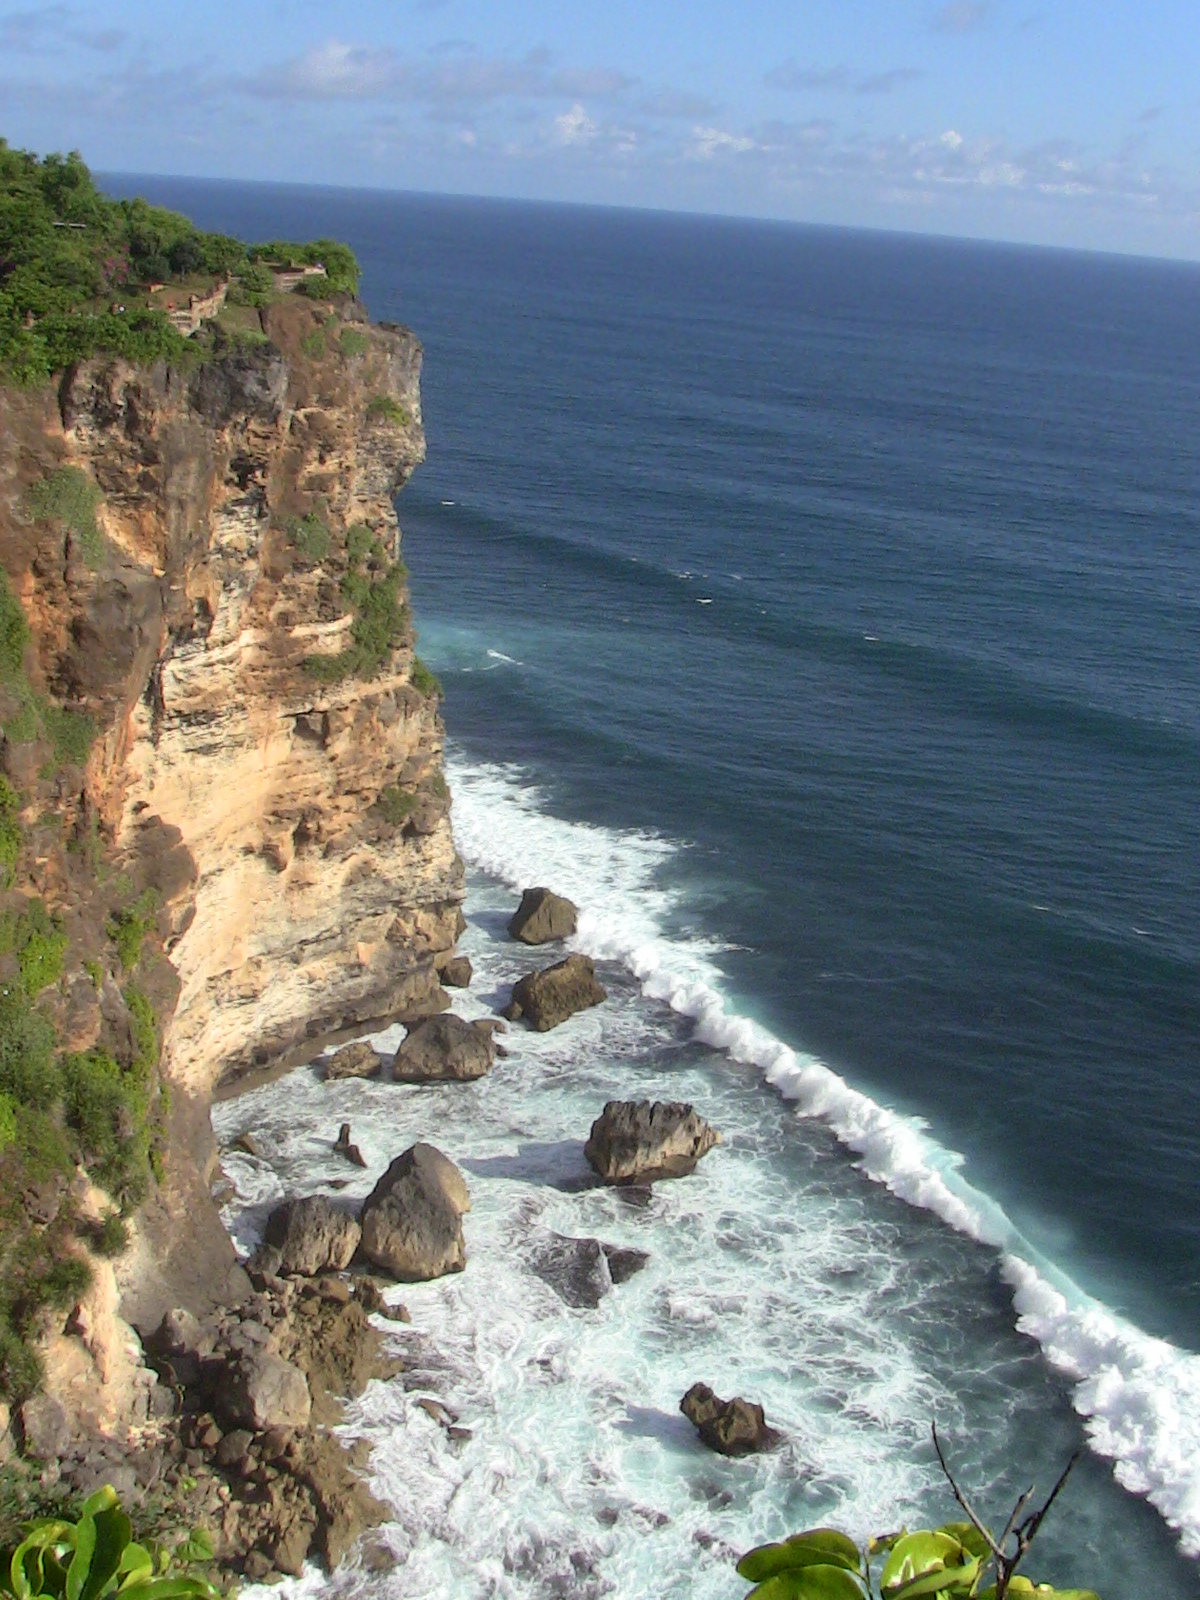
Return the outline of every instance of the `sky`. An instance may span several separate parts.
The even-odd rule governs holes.
[[[681,0],[520,0],[359,0],[352,8],[320,0],[209,0],[205,5],[139,0],[21,4],[5,11],[0,0],[0,136],[37,151],[78,148],[96,170],[275,180],[626,205],[852,225],[1200,259],[1200,9],[1195,0]]]

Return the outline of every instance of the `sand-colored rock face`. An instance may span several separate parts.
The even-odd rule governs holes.
[[[176,936],[169,951],[181,988],[166,1040],[169,1075],[182,1087],[205,1095],[217,1083],[296,1051],[317,1037],[375,1018],[422,1011],[436,985],[434,958],[454,946],[463,880],[452,842],[440,766],[442,737],[437,701],[411,687],[411,648],[401,648],[381,676],[324,687],[302,668],[305,657],[344,649],[355,619],[338,591],[338,557],[314,566],[298,560],[285,530],[290,518],[317,510],[337,538],[352,524],[366,524],[389,554],[399,554],[392,495],[424,455],[419,392],[420,348],[410,333],[333,321],[327,309],[293,300],[268,313],[273,347],[258,347],[191,376],[91,362],[63,382],[59,418],[44,417],[43,465],[78,464],[105,492],[99,520],[109,543],[107,566],[93,576],[74,569],[65,583],[31,581],[24,597],[49,674],[108,730],[88,776],[118,846],[136,853],[149,823],[165,822],[194,863],[194,881],[177,889],[171,909]],[[396,783],[420,799],[420,826],[389,827],[372,807],[382,790]],[[369,401],[386,394],[408,418],[372,420]]]
[[[146,958],[138,971],[164,1030],[164,1074],[175,1086],[165,1176],[138,1220],[132,1248],[118,1265],[123,1313],[141,1327],[173,1304],[203,1306],[229,1295],[233,1255],[209,1198],[207,1101],[215,1089],[252,1070],[316,1053],[321,1038],[378,1019],[426,1014],[445,1002],[436,978],[461,928],[462,871],[450,833],[438,699],[414,686],[411,627],[379,671],[326,686],[303,665],[306,657],[338,654],[351,641],[355,615],[342,590],[349,527],[373,543],[355,570],[379,572],[400,553],[392,496],[424,456],[419,397],[420,345],[406,329],[371,327],[353,302],[334,308],[290,297],[263,315],[269,342],[229,351],[190,371],[91,360],[36,393],[0,389],[0,559],[32,629],[24,664],[32,690],[91,717],[98,730],[82,781],[42,773],[43,746],[7,744],[4,759],[31,819],[58,814],[57,837],[30,867],[27,889],[65,917],[73,947],[112,959],[102,912],[90,911],[78,841],[100,843],[106,895],[120,882],[157,894],[156,928],[168,961]],[[28,511],[29,486],[65,467],[80,470],[101,492],[99,545]],[[82,1048],[100,1028],[102,1008],[81,973],[55,997],[62,1033]],[[317,515],[331,534],[329,553],[307,559],[288,532],[294,518]]]

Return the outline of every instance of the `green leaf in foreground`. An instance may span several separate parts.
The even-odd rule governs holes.
[[[751,1591],[746,1600],[863,1600],[865,1591],[861,1579],[841,1566],[824,1564],[815,1564],[775,1574]]]
[[[863,1563],[858,1548],[848,1537],[836,1530],[821,1528],[790,1536],[782,1542],[763,1545],[751,1551],[739,1561],[737,1568],[739,1574],[750,1581],[759,1583],[775,1574],[816,1564],[836,1565],[855,1573],[862,1571]]]

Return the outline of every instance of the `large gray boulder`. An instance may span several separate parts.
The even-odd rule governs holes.
[[[525,1019],[535,1031],[548,1031],[578,1012],[602,1002],[607,998],[607,990],[596,980],[592,958],[581,954],[574,954],[548,968],[526,975],[513,987],[511,1003],[502,1013],[509,1020]]]
[[[466,1081],[482,1077],[489,1071],[496,1057],[490,1029],[478,1027],[451,1013],[443,1013],[418,1022],[411,1029],[395,1054],[391,1075],[397,1082]]]
[[[625,1282],[648,1263],[650,1257],[644,1251],[616,1246],[594,1238],[577,1238],[550,1233],[535,1243],[530,1253],[530,1264],[534,1273],[551,1287],[569,1307],[594,1309],[614,1285]]]
[[[264,1234],[266,1246],[278,1252],[274,1273],[312,1276],[328,1270],[340,1271],[349,1265],[358,1246],[361,1230],[356,1218],[337,1207],[324,1195],[314,1195],[287,1201],[274,1209],[268,1217]]]
[[[469,1193],[462,1173],[449,1159],[431,1145],[419,1142],[393,1161],[362,1206],[362,1254],[391,1277],[404,1282],[426,1281],[464,1268],[467,1259],[461,1217],[470,1207]]]
[[[543,886],[524,890],[520,905],[508,925],[509,936],[529,945],[537,945],[568,937],[577,930],[577,909],[572,902]]]
[[[301,1369],[265,1347],[240,1354],[230,1365],[227,1382],[221,1385],[220,1398],[223,1413],[227,1419],[257,1433],[269,1428],[303,1428],[310,1419],[311,1397],[307,1381]]]
[[[721,1136],[688,1103],[629,1102],[610,1101],[592,1127],[583,1153],[604,1182],[620,1185],[642,1183],[690,1174],[703,1154],[721,1142]]]
[[[381,1057],[366,1040],[356,1040],[342,1047],[324,1061],[324,1075],[327,1080],[337,1080],[351,1078],[371,1078],[379,1075],[382,1065]]]

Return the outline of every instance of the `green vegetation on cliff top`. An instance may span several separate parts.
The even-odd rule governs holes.
[[[357,289],[358,265],[347,245],[324,239],[302,245],[280,240],[251,246],[227,235],[199,230],[184,216],[141,200],[110,200],[99,192],[80,154],[37,156],[0,142],[0,382],[31,385],[83,358],[108,354],[136,361],[203,359],[204,347],[181,333],[155,298],[164,288],[198,293],[231,279],[231,298],[261,307],[277,288],[270,268],[321,264],[325,271],[304,281],[302,292],[317,297]]]

